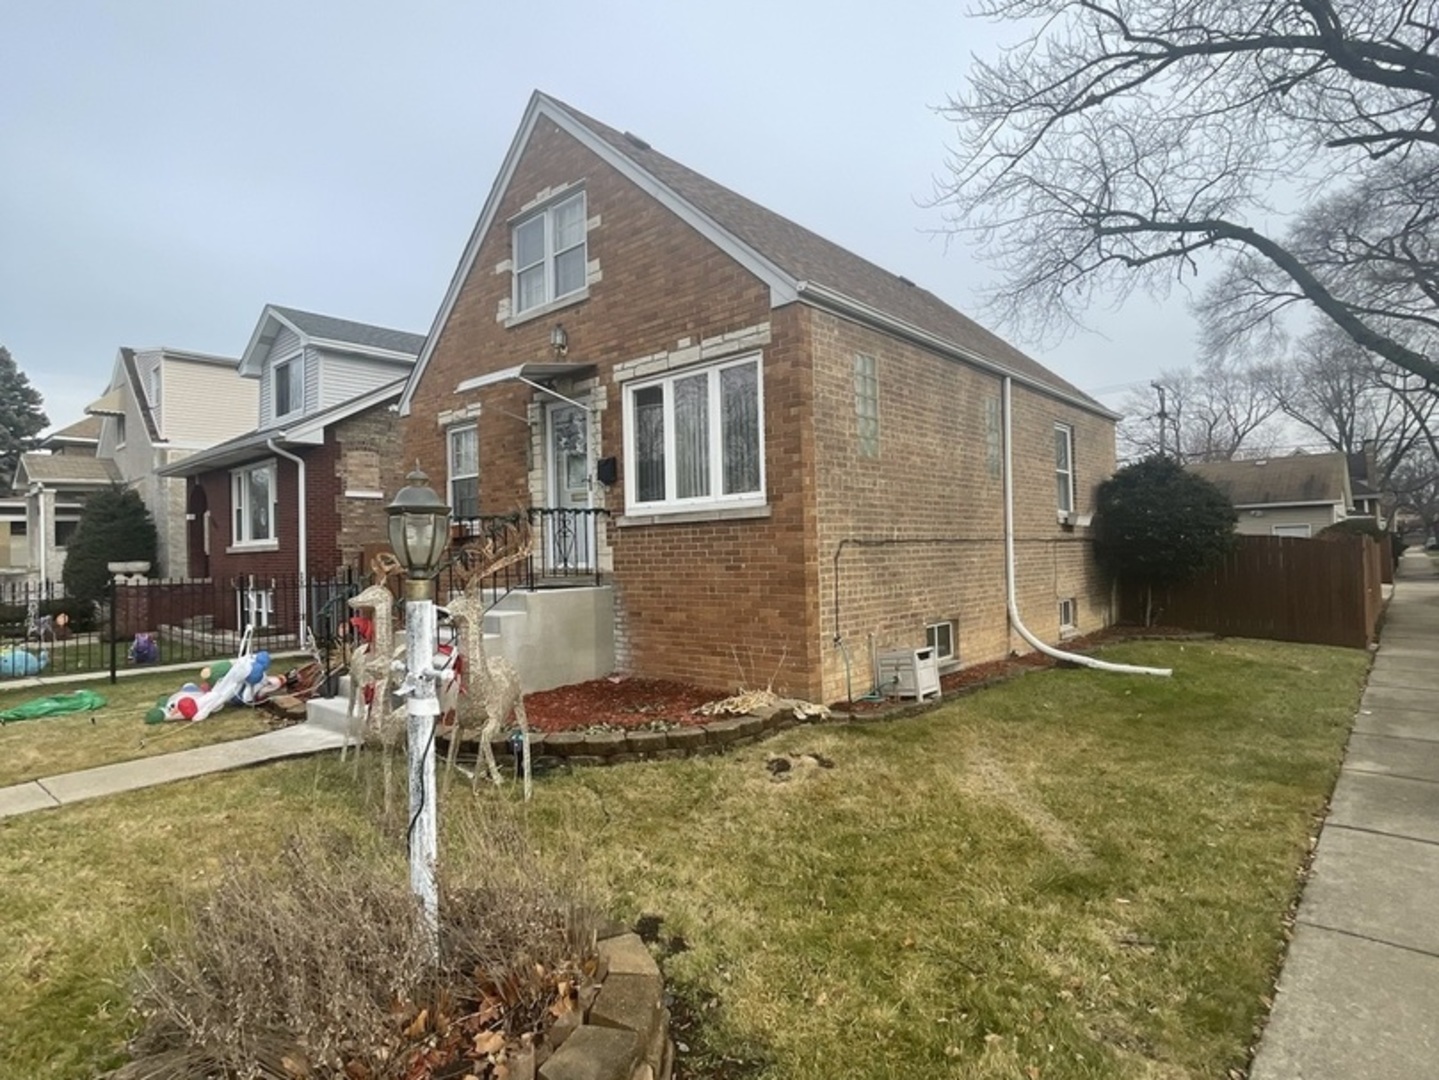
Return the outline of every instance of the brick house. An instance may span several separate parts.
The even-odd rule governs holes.
[[[238,365],[239,374],[258,382],[258,415],[248,431],[160,470],[162,476],[186,477],[189,575],[238,582],[235,621],[290,628],[308,619],[297,589],[276,584],[329,578],[345,568],[359,569],[363,552],[386,542],[384,505],[403,483],[395,404],[424,338],[417,335],[267,304]],[[216,624],[231,625],[228,612],[220,612]]]
[[[401,398],[405,455],[444,480],[459,517],[541,507],[546,527],[536,558],[595,568],[609,593],[612,663],[619,670],[717,687],[768,684],[824,702],[864,693],[873,685],[872,653],[932,647],[946,666],[976,663],[1027,648],[1007,620],[1004,529],[1005,420],[1011,419],[1018,610],[1032,631],[1051,642],[1110,621],[1109,589],[1092,562],[1087,528],[1096,485],[1113,470],[1115,414],[927,292],[672,161],[645,144],[538,92],[529,105]],[[573,649],[566,636],[539,632],[552,651]]]

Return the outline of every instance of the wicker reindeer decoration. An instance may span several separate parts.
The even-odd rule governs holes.
[[[372,734],[378,734],[382,749],[385,814],[390,812],[393,796],[392,750],[405,726],[405,709],[390,707],[390,689],[396,673],[396,663],[404,649],[395,646],[394,621],[395,596],[387,584],[390,578],[402,572],[399,562],[390,552],[383,552],[372,561],[372,584],[347,602],[351,609],[373,612],[371,641],[359,643],[352,652],[349,666],[350,688],[348,711],[348,735],[341,757],[343,761],[351,743],[356,747],[356,769],[361,744]]]
[[[519,676],[513,665],[503,657],[487,657],[484,648],[484,583],[502,569],[528,558],[534,547],[529,521],[522,518],[519,525],[505,527],[500,533],[487,536],[483,542],[466,546],[455,558],[455,573],[463,588],[447,604],[449,618],[456,627],[461,656],[466,705],[456,704],[447,762],[452,770],[455,764],[462,725],[480,729],[474,784],[478,785],[481,761],[494,784],[503,780],[490,743],[513,713],[522,741],[522,762],[524,797],[529,799],[532,791],[529,731]]]

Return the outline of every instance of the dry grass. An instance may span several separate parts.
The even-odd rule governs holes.
[[[145,725],[143,717],[160,696],[168,696],[194,677],[194,672],[174,672],[122,678],[112,685],[105,681],[90,683],[56,682],[37,688],[0,690],[0,712],[34,698],[69,692],[82,685],[106,698],[107,705],[98,711],[18,721],[0,726],[0,787],[115,762],[250,736],[268,730],[261,716],[249,708],[229,707],[194,725]]]
[[[690,947],[665,960],[671,986],[707,1021],[702,1048],[693,1045],[682,1074],[817,1080],[832,1077],[1211,1078],[1243,1066],[1283,947],[1283,923],[1317,815],[1331,790],[1368,658],[1362,652],[1239,641],[1195,644],[1133,643],[1106,652],[1115,659],[1175,666],[1173,681],[1064,670],[1033,674],[897,723],[802,728],[726,757],[581,771],[544,779],[524,814],[532,846],[548,855],[584,834],[590,875],[618,918],[655,914]],[[50,1080],[86,1076],[110,1062],[132,1029],[125,1012],[127,975],[185,896],[207,895],[229,851],[272,857],[302,819],[365,832],[373,804],[332,757],[216,777],[11,820],[0,829],[0,1075]],[[474,799],[461,785],[443,810],[447,850],[465,824],[513,802],[515,786]],[[821,752],[835,768],[799,765],[781,782],[764,768],[768,754]]]

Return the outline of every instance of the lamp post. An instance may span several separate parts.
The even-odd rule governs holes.
[[[438,896],[436,880],[437,833],[434,736],[439,707],[435,684],[436,625],[434,580],[449,538],[449,508],[440,499],[417,464],[388,508],[388,535],[395,555],[406,573],[404,589],[407,646],[406,679],[400,691],[406,696],[410,822],[407,835],[411,888],[420,901],[430,939],[432,953],[438,958]]]

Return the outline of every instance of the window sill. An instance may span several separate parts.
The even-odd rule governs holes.
[[[238,543],[227,546],[225,550],[227,554],[233,554],[253,552],[259,552],[278,551],[280,546],[278,540]]]
[[[1061,627],[1059,633],[1059,641],[1065,641],[1079,637],[1080,632],[1078,628],[1073,626]]]
[[[725,521],[760,520],[771,518],[771,508],[768,504],[757,506],[731,507],[713,507],[702,509],[630,514],[622,515],[613,521],[618,528],[626,528],[672,524],[690,524]]]
[[[589,299],[589,289],[586,285],[581,290],[558,299],[525,311],[521,314],[509,316],[504,323],[506,329],[521,325]]]

